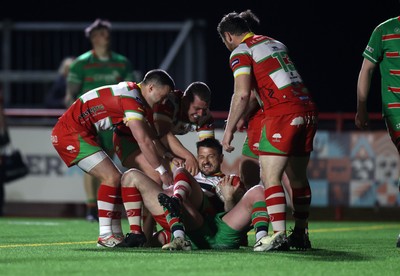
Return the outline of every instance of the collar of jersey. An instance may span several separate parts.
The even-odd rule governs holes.
[[[254,36],[254,33],[252,32],[248,32],[250,33],[247,33],[244,37],[241,42],[242,42],[249,38],[250,37]]]
[[[217,172],[211,175],[206,176],[206,175],[202,173],[205,178],[216,177],[214,176],[222,177],[226,176],[221,172]]]

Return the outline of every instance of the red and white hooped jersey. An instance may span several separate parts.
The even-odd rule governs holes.
[[[103,86],[89,91],[79,97],[59,119],[79,131],[87,131],[95,134],[101,130],[112,129],[113,125],[122,123],[124,118],[128,120],[142,120],[146,119],[152,122],[153,113],[151,109],[147,104],[141,94],[140,85],[133,82],[121,82],[115,85]]]
[[[291,113],[315,110],[316,107],[295,66],[288,54],[288,50],[284,44],[272,38],[266,36],[256,35],[249,33],[238,47],[231,52],[230,59],[230,65],[235,78],[242,74],[252,74],[255,80],[257,89],[256,90],[258,99],[265,112],[265,115],[287,114]]]

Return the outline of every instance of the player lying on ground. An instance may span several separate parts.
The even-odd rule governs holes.
[[[244,186],[236,175],[233,179],[234,186],[227,191],[220,189],[219,181],[225,176],[221,171],[221,166],[223,159],[222,146],[218,140],[214,138],[207,138],[196,143],[197,149],[197,164],[200,169],[199,173],[193,177],[187,170],[181,170],[176,172],[174,176],[174,184],[180,181],[193,183],[190,185],[199,185],[206,196],[206,204],[203,204],[197,211],[214,215],[219,212],[229,210],[238,202],[245,192]],[[132,212],[128,211],[131,209],[130,203],[125,204],[130,225],[130,231],[125,239],[125,245],[128,246],[137,246],[135,242],[131,245],[130,239],[135,239],[136,234],[142,234],[137,229],[137,219],[130,220],[129,217]],[[148,242],[145,246],[161,246],[170,241],[171,232],[166,229],[158,232],[155,236],[164,237],[161,241],[154,242],[155,240],[145,231]],[[134,197],[130,193],[134,190],[122,188],[124,201],[130,202],[129,198]],[[247,241],[247,235],[244,235],[243,243]],[[173,191],[168,191],[171,195]],[[220,193],[224,191],[224,196]],[[217,189],[219,193],[217,196]]]

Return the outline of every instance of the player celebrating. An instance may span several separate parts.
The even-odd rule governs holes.
[[[254,34],[250,29],[245,19],[235,11],[224,16],[218,25],[217,30],[225,45],[231,51],[230,63],[234,76],[234,90],[227,122],[222,142],[225,150],[229,152],[235,150],[231,145],[237,124],[247,108],[254,81],[256,86],[255,92],[263,109],[264,116],[258,149],[261,168],[261,179],[265,188],[265,198],[269,215],[271,219],[271,224],[275,234],[264,239],[265,247],[270,249],[283,248],[290,246],[303,249],[311,248],[308,236],[308,224],[309,208],[311,201],[311,192],[306,172],[315,133],[317,117],[316,107],[296,68],[288,55],[286,46],[280,42],[270,37]],[[282,186],[281,181],[284,171],[288,178],[292,189],[294,206],[295,229],[289,238],[289,243],[285,242],[281,244],[276,240],[286,241],[286,205],[285,192]]]
[[[99,87],[80,96],[60,118],[54,127],[51,136],[53,145],[68,167],[76,165],[85,172],[100,179],[101,183],[98,193],[98,208],[100,233],[98,241],[98,246],[113,247],[121,242],[123,238],[121,223],[121,211],[122,205],[120,191],[121,172],[106,153],[102,149],[98,142],[97,137],[98,131],[110,129],[115,125],[122,124],[124,120],[136,141],[137,148],[141,150],[149,163],[160,175],[163,182],[168,185],[172,184],[172,177],[162,165],[161,159],[153,142],[154,138],[154,131],[149,124],[152,120],[152,108],[155,103],[163,101],[175,86],[173,79],[163,70],[156,69],[148,72],[139,84],[131,82],[122,82],[116,85]]]
[[[209,198],[201,188],[198,182],[190,179],[191,175],[182,168],[176,170],[173,189],[162,190],[158,185],[147,176],[138,170],[130,170],[124,173],[122,181],[123,189],[131,189],[131,203],[125,205],[130,221],[136,220],[137,229],[140,229],[140,211],[143,203],[160,225],[165,229],[170,229],[173,233],[173,240],[163,246],[163,249],[180,250],[191,250],[192,246],[199,249],[212,248],[238,248],[242,238],[247,233],[251,220],[256,230],[256,239],[259,240],[267,234],[268,226],[268,218],[265,203],[262,194],[262,186],[257,186],[245,194],[241,200],[228,212],[213,214],[204,211],[204,207],[209,206]],[[214,169],[217,170],[219,162],[221,156],[216,152],[222,152],[222,146],[214,139],[206,139],[198,143],[199,161],[203,166],[205,174],[210,174],[210,179],[215,177]],[[219,176],[219,181],[218,185],[224,198],[236,198],[239,186],[233,184],[234,177],[228,176],[223,177]],[[184,226],[179,217],[181,206],[185,211]],[[129,246],[135,246],[135,235],[130,234],[131,238]],[[192,240],[193,244],[185,239],[185,228],[187,228],[187,234]],[[263,251],[258,242],[255,251]],[[161,208],[157,201],[157,196],[165,208]],[[211,161],[201,161],[205,157]],[[212,146],[219,145],[217,150]],[[210,180],[209,185],[215,187]],[[213,231],[205,231],[211,227]],[[174,195],[170,198],[167,194]],[[213,190],[208,187],[207,191]]]
[[[239,181],[237,176],[233,177],[234,185],[228,185],[232,189],[224,188],[221,189],[221,181],[225,176],[221,171],[221,166],[223,159],[222,146],[219,141],[214,138],[207,138],[198,142],[197,143],[198,163],[201,171],[194,177],[184,168],[178,168],[174,174],[174,189],[168,188],[164,192],[175,196],[180,199],[185,196],[185,193],[192,189],[192,186],[200,187],[192,191],[194,193],[200,193],[204,192],[205,198],[203,203],[199,205],[198,211],[202,214],[206,214],[212,216],[219,212],[228,211],[238,202],[245,192],[244,185]],[[130,230],[125,239],[125,246],[130,247],[141,246],[144,239],[144,235],[140,222],[141,210],[136,206],[141,203],[141,199],[134,195],[138,192],[130,186],[130,182],[123,182],[122,187],[122,194],[124,199],[124,203],[130,226]],[[161,245],[169,242],[170,234],[169,228],[165,228],[164,230],[156,233],[156,236],[163,235],[164,237]],[[154,240],[151,240],[151,246],[155,246]],[[141,194],[141,187],[136,187]],[[149,234],[147,239],[150,240]],[[163,191],[160,188],[159,192]]]

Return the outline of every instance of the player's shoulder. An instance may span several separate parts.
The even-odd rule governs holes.
[[[92,51],[88,51],[80,55],[71,63],[70,68],[73,69],[74,67],[83,66],[83,65],[89,63],[93,56]]]
[[[399,29],[400,23],[400,17],[392,17],[382,22],[376,26],[375,31],[380,30],[378,31],[383,31],[387,30],[394,31],[393,27]]]
[[[74,62],[78,62],[87,61],[87,60],[92,58],[93,57],[93,53],[90,49],[90,51],[88,51],[84,53],[83,53],[76,58]]]

